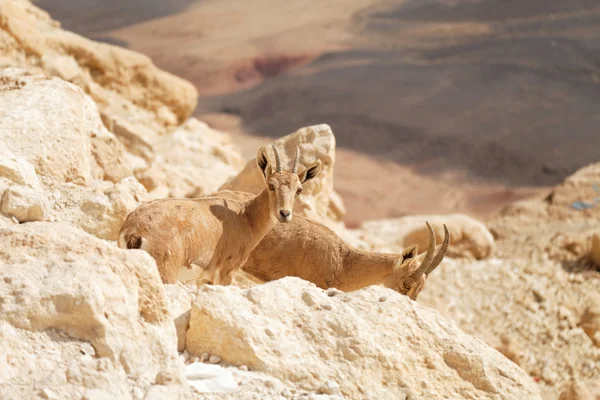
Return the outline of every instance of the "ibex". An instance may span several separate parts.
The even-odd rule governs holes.
[[[418,245],[412,245],[405,248],[401,254],[392,254],[363,251],[349,246],[331,230],[319,223],[297,215],[291,223],[274,227],[252,251],[242,269],[264,281],[270,281],[289,276],[295,276],[311,282],[324,289],[335,288],[345,291],[353,291],[371,285],[381,284],[415,300],[424,287],[427,278],[442,261],[449,246],[450,238],[446,225],[444,225],[445,238],[438,252],[434,255],[436,244],[435,234],[429,223],[426,222],[429,233],[429,245],[426,253],[418,256]],[[227,191],[221,191],[213,195],[224,198],[243,199],[253,195],[247,193]]]
[[[231,282],[233,272],[244,264],[251,251],[278,222],[289,223],[292,219],[292,212],[296,197],[302,190],[302,184],[314,178],[320,171],[322,163],[318,160],[301,173],[297,173],[299,154],[298,148],[291,172],[283,171],[278,149],[273,145],[276,167],[273,173],[264,147],[259,150],[256,159],[258,167],[264,178],[265,188],[260,194],[247,196],[243,199],[208,197],[192,199],[164,199],[152,201],[142,205],[128,215],[121,228],[118,243],[121,248],[146,250],[155,260],[163,283],[175,283],[182,267],[199,267],[203,274],[197,279],[225,285]]]

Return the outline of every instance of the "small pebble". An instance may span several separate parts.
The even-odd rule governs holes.
[[[532,291],[534,298],[536,301],[541,303],[541,302],[545,301],[545,297],[542,292],[536,289],[532,289]]]
[[[385,302],[387,299],[387,297],[383,296],[379,298],[379,302]]]
[[[212,364],[218,364],[222,361],[221,358],[215,355],[211,355],[209,359],[209,363]]]
[[[201,359],[198,357],[192,357],[190,360],[191,363],[194,363],[201,362]]]
[[[248,367],[246,365],[242,365],[238,367],[238,369],[244,371],[248,371]]]
[[[207,352],[205,352],[201,354],[200,360],[201,362],[205,362],[209,360],[210,356],[211,355]]]
[[[188,352],[186,351],[182,353],[181,356],[184,362],[187,362],[190,358],[190,356]]]
[[[326,310],[331,310],[332,308],[332,306],[327,304],[326,304],[321,307]]]

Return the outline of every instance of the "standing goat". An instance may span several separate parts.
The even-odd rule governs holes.
[[[302,192],[302,184],[317,176],[322,163],[318,160],[301,173],[297,174],[299,148],[291,172],[283,171],[278,150],[273,144],[276,166],[273,173],[264,147],[259,150],[256,159],[258,167],[264,178],[265,188],[260,194],[247,196],[243,199],[208,197],[192,199],[166,199],[156,200],[142,205],[128,215],[121,228],[118,243],[121,248],[146,250],[155,260],[163,283],[175,283],[182,267],[200,267],[202,274],[201,278],[215,284],[228,285],[231,281],[233,272],[244,264],[251,251],[279,221],[285,223],[290,223],[296,196]]]
[[[401,254],[392,254],[363,251],[349,246],[330,229],[303,216],[297,216],[289,224],[275,226],[252,251],[243,267],[245,271],[264,281],[270,281],[289,276],[295,276],[311,282],[324,289],[335,288],[345,291],[353,291],[371,285],[381,284],[415,300],[424,287],[427,278],[441,262],[448,248],[450,239],[448,228],[444,224],[445,238],[438,252],[434,255],[436,244],[435,234],[429,223],[426,222],[429,233],[429,245],[426,253],[418,256],[418,245],[412,245],[405,248]],[[213,195],[233,199],[245,199],[252,195],[247,193],[227,191],[222,191]]]

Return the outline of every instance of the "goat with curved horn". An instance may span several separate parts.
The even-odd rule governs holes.
[[[415,300],[424,288],[429,274],[438,266],[445,256],[450,240],[448,231],[445,227],[445,238],[444,243],[434,256],[436,249],[435,233],[428,223],[429,245],[426,253],[418,255],[418,245],[409,245],[400,254],[378,253],[365,251],[349,246],[331,230],[319,223],[302,216],[296,216],[288,225],[279,224],[267,234],[251,253],[243,268],[247,272],[264,281],[270,281],[280,279],[286,276],[295,276],[311,282],[324,289],[335,288],[345,291],[354,291],[370,285],[383,285]],[[241,192],[229,192],[236,196],[242,195]]]
[[[428,221],[426,221],[426,225],[428,230],[429,236],[429,242],[425,257],[418,267],[417,267],[412,275],[416,277],[420,276],[425,273],[428,269],[433,259],[436,245],[436,238],[435,233],[432,228]]]
[[[357,290],[370,285],[383,285],[409,297],[414,300],[423,289],[428,276],[442,260],[448,248],[450,240],[448,231],[445,227],[445,241],[434,257],[436,247],[433,229],[428,227],[430,240],[427,253],[418,255],[418,245],[411,245],[404,249],[401,254],[378,253],[365,251],[349,246],[330,229],[319,223],[302,216],[295,216],[289,224],[277,224],[252,251],[243,267],[245,271],[264,281],[272,281],[288,276],[295,276],[311,282],[324,289],[335,288],[345,291]],[[245,199],[252,195],[244,192],[223,191],[213,194],[217,197],[239,199]]]
[[[432,273],[442,261],[447,251],[449,245],[450,235],[447,226],[443,224],[445,234],[444,241],[440,249],[435,256],[425,273],[428,275]]]
[[[436,242],[435,233],[428,222],[426,222],[429,235],[429,241],[427,253],[421,263],[404,277],[402,279],[402,284],[404,289],[410,297],[412,293],[416,292],[418,294],[423,288],[426,282],[427,277],[433,272],[441,262],[447,251],[450,239],[449,232],[445,224],[443,225],[445,234],[444,241],[437,253],[434,257],[434,253],[436,248]],[[397,267],[402,268],[399,264]]]

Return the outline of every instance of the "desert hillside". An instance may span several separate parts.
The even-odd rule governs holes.
[[[296,123],[282,132],[248,129],[254,123],[243,118],[251,103],[220,113],[196,115],[198,103],[231,106],[235,96],[261,101],[259,94],[278,82],[284,87],[328,59],[322,55],[301,62],[287,73],[243,85],[213,87],[210,102],[198,81],[191,82],[158,67],[148,55],[74,34],[29,0],[0,0],[0,344],[0,399],[16,399],[441,399],[587,400],[600,398],[600,249],[599,162],[595,161],[569,174],[544,171],[527,185],[554,185],[545,193],[517,201],[526,185],[496,180],[493,168],[461,172],[456,160],[429,159],[418,143],[435,143],[440,153],[459,159],[473,150],[466,134],[463,148],[442,134],[406,135],[417,158],[407,164],[348,146],[341,120],[358,122],[360,115],[330,114],[331,121],[317,121],[285,107],[273,113],[273,123]],[[198,258],[182,267],[176,283],[164,282],[163,260],[140,240],[139,246],[119,239],[124,220],[153,200],[180,197],[182,203],[163,200],[152,204],[171,204],[175,216],[184,204],[217,201],[225,205],[195,214],[202,221],[222,218],[222,229],[208,232],[206,241],[189,247],[205,247],[213,236],[223,244],[221,256],[245,241],[231,228],[236,206],[261,207],[273,223],[269,235],[288,225],[274,220],[270,192],[279,190],[267,177],[288,176],[294,164],[298,179],[318,170],[294,197],[293,218],[316,228],[323,236],[297,235],[283,247],[283,234],[264,250],[261,277],[236,264],[232,284],[202,284]],[[81,27],[89,37],[124,39],[136,30],[209,11],[232,16],[229,2],[182,2],[168,6],[151,1],[146,14],[95,27],[65,14],[65,26]],[[322,45],[339,54],[349,52],[346,22],[390,18],[455,20],[438,2],[409,3],[398,9],[351,1]],[[546,19],[538,17],[536,7],[522,17],[547,23],[559,16],[594,19],[592,3],[548,6]],[[395,201],[386,212],[393,218],[368,220],[345,202],[373,202],[391,193]],[[483,222],[458,210],[486,202],[506,206]],[[168,232],[167,239],[186,247],[182,232],[207,230],[206,224],[174,219],[181,229]],[[291,261],[316,273],[310,281],[291,275],[270,280],[268,272],[288,271]],[[308,25],[327,27],[314,11],[287,33],[297,35]],[[498,162],[511,154],[506,148],[462,159]],[[497,28],[474,3],[457,2],[476,20]],[[105,15],[124,14],[123,2],[106,2]],[[234,35],[219,57],[225,62],[242,37]],[[375,173],[386,186],[361,196]],[[564,33],[582,38],[587,31],[564,22]],[[401,216],[409,202],[424,202],[416,215]],[[532,171],[525,146],[520,153],[523,176]],[[259,212],[240,213],[252,233]],[[448,242],[439,247],[447,226],[450,243],[444,258],[438,257]],[[273,18],[272,31],[285,30],[287,21]],[[299,2],[281,8],[299,14],[305,3]],[[331,253],[304,253],[330,243]],[[163,245],[167,259],[181,249]],[[376,108],[376,101],[365,96],[364,108]],[[415,52],[431,45],[425,40],[417,40]],[[500,10],[512,15],[511,2],[504,2]],[[329,276],[322,276],[339,262],[345,262]],[[340,3],[320,3],[323,12]],[[255,22],[239,24],[250,33]],[[391,187],[399,175],[409,180]],[[366,32],[373,23],[357,23]],[[213,128],[220,123],[232,133]],[[345,292],[337,282],[350,282]],[[479,205],[482,215],[492,209]],[[286,91],[278,93],[285,105]]]
[[[275,138],[304,125],[328,123],[336,133],[340,157],[336,179],[354,223],[373,218],[396,217],[411,213],[462,212],[485,218],[512,201],[534,193],[541,193],[587,163],[595,162],[600,151],[595,140],[598,73],[596,44],[600,31],[600,10],[594,1],[511,1],[363,0],[320,2],[304,0],[274,7],[270,1],[256,1],[242,8],[236,1],[170,1],[160,7],[152,3],[139,14],[134,1],[129,8],[105,1],[102,13],[95,13],[95,24],[87,23],[88,13],[73,13],[72,2],[38,1],[67,27],[91,37],[101,37],[151,56],[159,66],[193,82],[201,94],[196,114],[218,129],[230,131],[233,118],[241,147],[251,149],[254,143],[247,135]],[[393,188],[391,194],[381,188]]]

